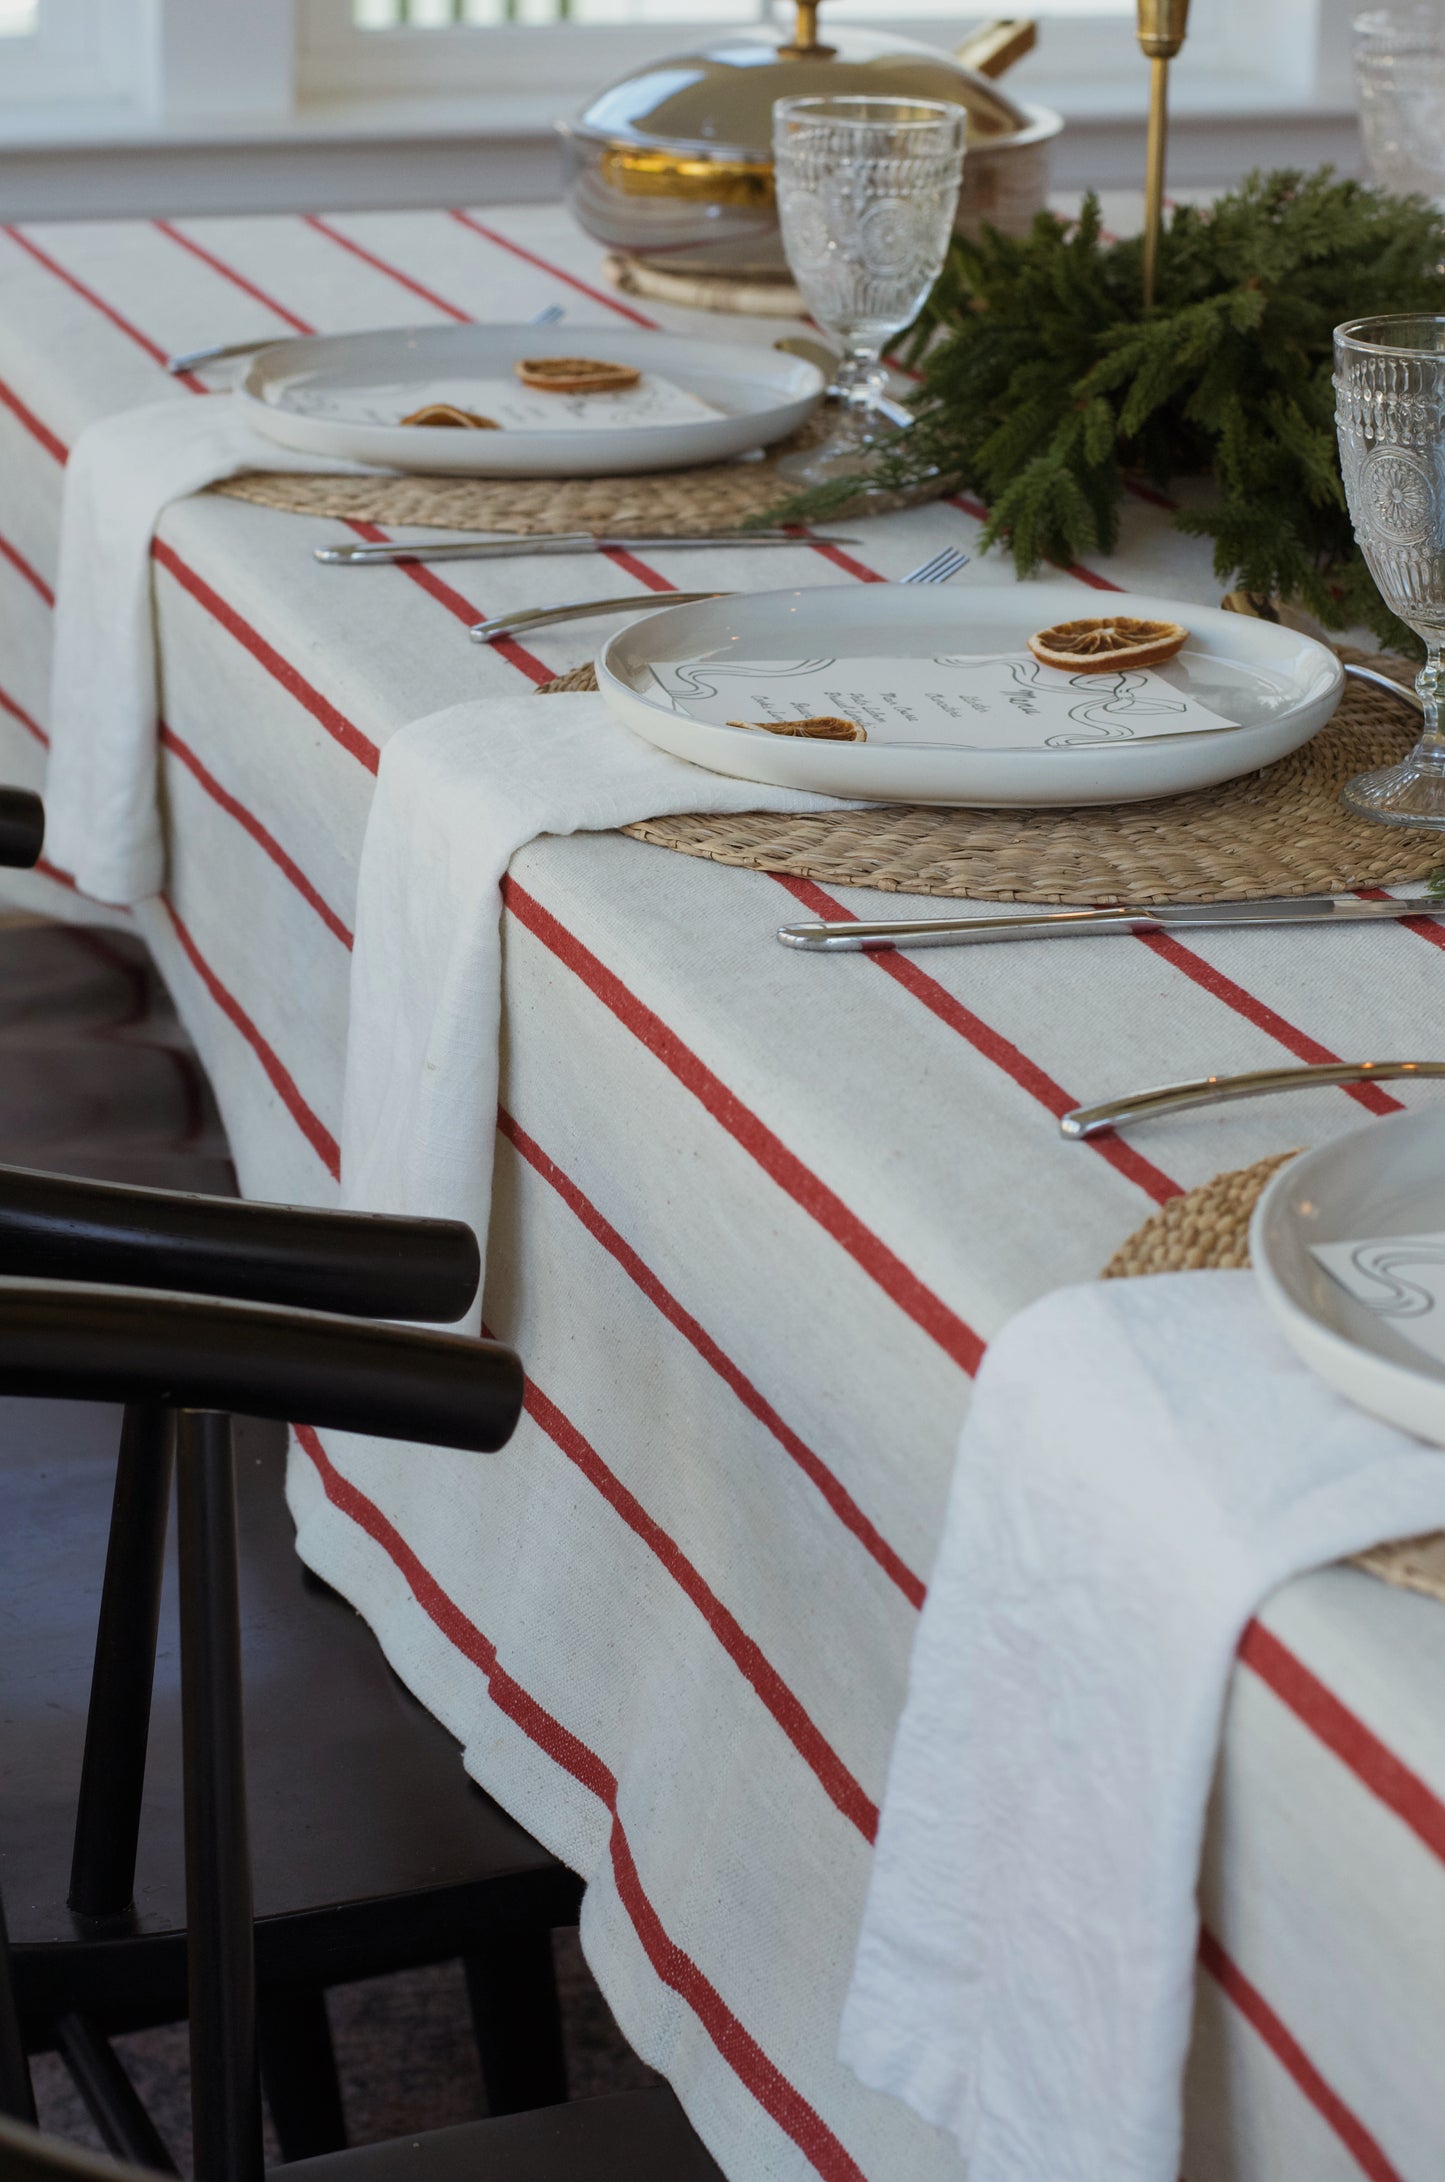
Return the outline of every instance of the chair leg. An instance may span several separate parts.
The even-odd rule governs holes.
[[[500,2115],[566,2102],[567,2088],[560,2012],[550,1934],[545,1928],[526,1927],[497,1934],[483,1955],[468,1956],[463,1963],[489,2114]]]
[[[317,1987],[269,1989],[261,1994],[259,2006],[259,2051],[263,2089],[283,2161],[289,2162],[345,2149],[347,2140],[342,2098],[324,1991]]]
[[[208,2182],[263,2182],[259,2072],[256,2042],[254,1939],[246,1802],[235,1490],[231,1419],[214,1413],[179,1411],[176,1424],[191,2077],[196,2172]]]
[[[172,1438],[169,1414],[158,1404],[131,1404],[126,1409],[116,1473],[73,1844],[69,1907],[78,1914],[98,1919],[123,1914],[132,1902],[148,1739],[171,1476]]]
[[[69,2013],[58,2019],[55,2028],[56,2046],[108,2150],[138,2166],[174,2176],[180,2172],[113,2048],[87,2017]]]
[[[6,2117],[34,2124],[36,2117],[33,2089],[23,2045],[10,1968],[9,1947],[2,1906],[0,1904],[0,2110]]]

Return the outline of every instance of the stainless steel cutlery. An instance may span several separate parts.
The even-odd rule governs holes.
[[[1392,921],[1419,915],[1445,917],[1445,903],[1426,896],[1404,900],[1366,901],[1319,896],[1222,903],[1184,903],[1145,908],[1095,908],[1048,910],[991,917],[813,922],[780,927],[777,936],[784,945],[807,951],[841,952],[1140,933],[1156,930]]]
[[[489,643],[522,630],[532,630],[565,621],[612,614],[648,612],[668,606],[739,595],[730,591],[673,592],[648,596],[630,595],[599,600],[569,602],[558,606],[519,610],[491,617],[473,626],[470,632],[473,642]],[[969,555],[957,548],[944,548],[898,580],[904,584],[938,584],[946,581],[968,562]]]
[[[1316,1086],[1332,1086],[1372,1080],[1428,1079],[1445,1077],[1445,1061],[1411,1061],[1339,1062],[1293,1066],[1218,1076],[1145,1090],[1068,1112],[1060,1118],[1060,1132],[1069,1139],[1086,1140],[1106,1130],[1210,1104]]]
[[[652,536],[615,536],[581,532],[570,534],[534,534],[413,544],[396,543],[342,543],[314,548],[314,558],[325,565],[360,566],[410,561],[458,561],[531,556],[568,555],[613,549],[654,550],[716,546],[806,546],[813,543],[849,545],[860,542],[853,537],[824,532],[806,538],[793,531],[767,528],[754,531],[739,530]]]

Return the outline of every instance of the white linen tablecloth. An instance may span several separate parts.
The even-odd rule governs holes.
[[[1445,960],[1429,929],[1154,935],[1043,948],[828,960],[787,953],[770,935],[798,909],[876,911],[879,897],[722,867],[605,833],[528,847],[503,886],[503,1019],[487,1321],[528,1360],[529,1410],[503,1456],[394,1462],[369,1446],[313,1436],[292,1466],[303,1553],[366,1612],[405,1678],[460,1737],[472,1772],[588,1878],[584,1943],[628,2036],[667,2073],[734,2182],[959,2182],[957,2147],[839,2065],[835,2051],[891,1743],[972,1372],[1002,1321],[1051,1286],[1088,1279],[1156,1203],[1218,1171],[1431,1095],[1372,1086],[1219,1109],[1085,1147],[1060,1141],[1054,1117],[1073,1100],[1205,1071],[1418,1047],[1445,1000]],[[949,502],[869,521],[857,548],[355,570],[319,568],[309,549],[347,529],[203,495],[169,509],[154,547],[168,866],[165,892],[137,911],[215,1081],[245,1189],[258,1196],[335,1201],[359,855],[382,748],[407,722],[489,692],[519,692],[591,654],[595,625],[481,651],[464,634],[481,611],[616,589],[869,581],[978,535],[977,511]],[[1439,2169],[1438,2027],[1445,2003],[1445,1622],[1436,1605],[1339,1568],[1288,1585],[1246,1631],[1209,1828],[1184,2174],[1188,2182],[1423,2181]],[[67,449],[97,415],[194,392],[160,372],[169,348],[274,331],[526,316],[557,299],[580,328],[640,314],[602,289],[594,251],[555,208],[522,211],[77,224],[0,232],[0,766],[17,782],[42,778],[61,480]],[[1082,598],[1113,581],[1213,602],[1207,553],[1134,498],[1108,569],[1077,570]],[[62,875],[24,881],[18,898],[89,915]],[[1012,582],[994,558],[954,581]]]

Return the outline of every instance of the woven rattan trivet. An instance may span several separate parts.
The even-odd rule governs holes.
[[[422,475],[370,476],[252,472],[214,484],[210,491],[286,512],[395,526],[413,525],[490,533],[545,535],[579,531],[648,534],[736,528],[768,514],[796,489],[777,477],[777,459],[825,432],[829,420],[821,416],[779,447],[754,458],[677,471],[585,479]],[[934,487],[870,503],[869,513],[934,497]],[[829,517],[846,518],[846,508]]]
[[[1190,1270],[1248,1268],[1248,1231],[1255,1204],[1271,1176],[1295,1153],[1286,1151],[1242,1169],[1221,1173],[1208,1183],[1165,1202],[1114,1254],[1100,1276],[1105,1279]],[[1445,1601],[1445,1532],[1380,1545],[1354,1557],[1354,1564],[1385,1581]]]
[[[608,282],[622,292],[674,305],[751,316],[796,319],[803,317],[806,308],[796,285],[784,274],[775,279],[684,274],[622,252],[608,252],[602,266]]]
[[[1050,811],[988,811],[899,806],[796,816],[753,814],[658,818],[624,828],[633,837],[691,855],[830,883],[952,898],[1142,904],[1204,897],[1227,900],[1395,885],[1422,879],[1442,861],[1438,834],[1385,828],[1351,816],[1339,803],[1339,789],[1353,773],[1403,757],[1419,730],[1414,713],[1384,694],[1352,681],[1333,720],[1302,749],[1272,766],[1211,789],[1147,803]],[[590,666],[544,684],[541,694],[596,687]],[[1397,658],[1381,654],[1370,662],[1406,681],[1414,671]]]

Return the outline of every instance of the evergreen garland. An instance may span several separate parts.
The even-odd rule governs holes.
[[[1179,531],[1211,538],[1220,583],[1298,603],[1331,629],[1366,623],[1388,644],[1419,653],[1419,643],[1386,608],[1354,543],[1340,479],[1333,418],[1332,329],[1346,319],[1378,312],[1445,311],[1445,221],[1422,199],[1399,199],[1324,170],[1251,175],[1239,190],[1201,209],[1177,207],[1161,238],[1154,308],[1143,311],[1140,239],[1104,240],[1098,200],[1090,194],[1076,223],[1042,212],[1023,240],[986,230],[978,242],[957,239],[908,351],[923,371],[914,426],[888,443],[870,474],[887,487],[912,488],[933,474],[984,499],[991,511],[983,544],[1006,540],[1020,574],[1114,549],[1126,475],[1142,476],[1161,488],[1188,474],[1213,476],[1209,505],[1173,515]],[[794,498],[778,515],[824,517],[846,505],[857,483],[845,480]]]

